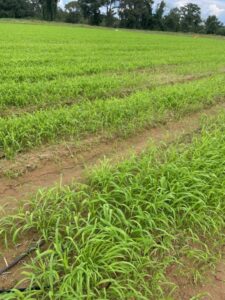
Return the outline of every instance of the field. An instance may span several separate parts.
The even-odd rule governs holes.
[[[0,205],[0,299],[64,299],[163,299],[167,300],[206,299],[225,299],[224,239],[225,219],[224,185],[225,179],[225,133],[225,40],[221,38],[209,38],[199,35],[182,35],[72,26],[60,24],[1,22],[0,27],[0,183]],[[35,247],[24,260],[1,275],[1,270],[30,247]]]

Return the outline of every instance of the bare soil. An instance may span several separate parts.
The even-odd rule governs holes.
[[[225,260],[221,260],[217,265],[215,271],[209,270],[203,274],[203,279],[201,284],[196,285],[189,280],[188,280],[183,277],[177,276],[176,272],[174,272],[173,277],[173,281],[178,287],[176,293],[175,291],[174,300],[225,300]]]

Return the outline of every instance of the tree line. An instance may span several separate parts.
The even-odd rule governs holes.
[[[201,15],[201,9],[197,4],[189,3],[179,8],[175,7],[168,12],[166,8],[166,2],[163,0],[154,5],[154,0],[78,0],[67,3],[64,10],[58,7],[59,0],[0,0],[0,17],[7,18],[35,18],[49,20],[58,20],[73,23],[81,23],[99,26],[118,27],[134,29],[155,30],[161,31],[188,32],[225,35],[225,27],[215,15],[208,16],[204,21]]]

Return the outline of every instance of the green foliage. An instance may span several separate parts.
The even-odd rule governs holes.
[[[105,24],[106,26],[111,27],[115,24],[116,24],[117,19],[116,16],[117,13],[116,10],[117,1],[115,0],[106,0],[105,3],[106,7]]]
[[[152,91],[142,92],[138,92],[122,100],[114,98],[106,100],[97,100],[93,102],[87,101],[67,108],[51,109],[8,119],[0,118],[0,147],[3,153],[9,157],[18,152],[24,151],[48,142],[71,138],[78,140],[88,134],[99,134],[103,133],[109,136],[114,134],[123,136],[147,126],[152,126],[157,122],[166,118],[166,112],[176,115],[195,109],[199,109],[205,105],[214,103],[218,98],[225,96],[225,87],[223,84],[225,77],[224,75],[211,77],[211,80],[206,79],[197,81],[193,83],[179,84],[172,86],[162,88],[158,88]]]
[[[25,25],[0,24],[0,40],[2,45],[0,76],[0,151],[8,157],[40,145],[66,139],[79,140],[89,134],[104,134],[108,137],[117,135],[124,136],[147,126],[153,126],[159,121],[165,120],[168,114],[177,115],[213,103],[224,96],[224,75],[212,76],[212,74],[224,69],[223,61],[225,57],[224,44],[222,40],[195,39],[191,37],[137,33],[129,33],[125,31],[101,30],[63,26]],[[169,86],[165,86],[169,82],[188,78],[192,79],[199,75],[207,78],[183,84],[179,83]]]
[[[211,248],[224,244],[225,208],[224,195],[225,189],[224,185],[225,177],[224,169],[225,141],[224,132],[225,117],[224,113],[218,120],[206,125],[200,138],[195,138],[190,146],[171,146],[167,149],[154,149],[143,154],[141,158],[134,157],[112,168],[106,163],[92,173],[88,178],[86,184],[55,188],[48,191],[41,191],[30,203],[30,211],[23,212],[16,216],[1,219],[2,237],[9,227],[15,239],[29,230],[36,231],[41,239],[45,240],[48,248],[38,252],[28,268],[27,277],[31,279],[31,286],[39,286],[40,290],[29,290],[22,294],[5,294],[2,299],[55,299],[162,299],[164,294],[162,286],[169,288],[170,284],[165,276],[167,267],[185,257],[198,266],[198,274],[202,265],[215,263]]]
[[[169,13],[166,15],[164,20],[165,30],[169,31],[173,31],[176,32],[180,31],[180,19],[181,21],[180,10],[177,8],[172,8]]]
[[[218,19],[216,16],[208,16],[208,17],[205,22],[205,29],[207,34],[218,34],[220,29],[221,29],[223,25]]]
[[[29,0],[0,0],[0,18],[24,18],[30,16],[31,16],[35,13],[32,11],[32,7],[31,4]]]
[[[201,9],[197,4],[189,3],[188,4],[180,8],[181,20],[181,27],[182,31],[187,32],[197,32],[199,31],[201,22],[202,22],[201,17]]]
[[[102,15],[100,9],[105,3],[105,0],[78,0],[78,3],[82,11],[83,15],[83,17],[89,21],[89,24],[94,25],[100,25],[100,24],[102,20]]]
[[[51,21],[55,20],[57,11],[57,5],[59,1],[60,0],[39,0],[40,3],[42,7],[43,17],[46,20]]]
[[[138,28],[138,29],[142,28],[146,29],[152,27],[152,7],[153,1],[151,0],[121,0],[119,3],[119,15],[121,20],[120,25],[121,27],[134,28]]]
[[[82,17],[82,13],[81,8],[78,2],[79,1],[71,1],[65,5],[65,9],[68,14],[66,18],[66,21],[70,23],[78,23],[80,22]]]
[[[59,0],[0,0],[0,17],[7,18],[20,18],[33,17],[50,21],[56,20],[64,22],[106,26],[111,27],[119,27],[135,29],[144,29],[162,31],[174,31],[206,33],[224,35],[225,26],[214,16],[209,16],[205,22],[202,21],[201,14],[201,9],[197,4],[189,3],[179,8],[174,6],[167,15],[165,12],[166,1],[159,1],[154,8],[154,0],[75,0],[67,2],[64,8],[58,6]]]
[[[27,270],[26,276],[30,281],[30,288],[24,293],[18,292],[1,295],[1,299],[39,300],[104,299],[164,299],[164,287],[167,292],[174,287],[166,277],[167,268],[185,259],[195,264],[197,271],[193,272],[194,282],[199,280],[202,266],[215,264],[213,249],[224,244],[225,207],[224,196],[225,173],[224,168],[225,143],[224,128],[225,115],[223,113],[219,118],[203,125],[202,136],[194,139],[191,145],[174,145],[145,152],[141,157],[133,157],[117,166],[110,166],[106,163],[92,173],[83,185],[77,184],[39,192],[20,214],[0,219],[0,235],[6,244],[11,235],[13,243],[30,231],[46,241],[46,249],[38,250]],[[74,27],[0,24],[0,39],[2,46],[0,54],[0,109],[3,114],[0,120],[0,152],[9,158],[20,152],[24,152],[37,146],[66,139],[78,140],[87,135],[102,134],[108,137],[125,136],[169,118],[177,118],[188,112],[210,105],[225,98],[224,60],[225,56],[223,40],[180,36],[137,33],[123,31],[87,29]],[[188,74],[189,82],[165,84],[174,79],[185,79]],[[193,75],[205,77],[194,80]],[[36,291],[32,287],[41,288]]]
[[[166,1],[159,1],[154,9],[153,5],[154,1],[150,0],[88,0],[90,1],[82,0],[70,1],[66,6],[66,8],[68,15],[66,21],[74,23],[81,23],[86,22],[93,25],[98,25],[120,27],[135,29],[151,29],[163,31],[170,31],[197,32],[202,33],[209,32],[215,34],[223,34],[224,28],[223,24],[216,19],[215,16],[209,16],[205,23],[202,22],[201,13],[201,9],[197,4],[189,3],[180,7],[174,7],[165,15]]]
[[[165,1],[161,1],[158,5],[156,11],[154,15],[153,22],[153,28],[156,30],[164,30],[164,14],[166,5]]]

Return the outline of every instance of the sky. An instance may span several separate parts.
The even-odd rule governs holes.
[[[201,8],[202,10],[202,14],[203,18],[205,18],[209,15],[216,15],[224,24],[225,22],[225,0],[165,0],[165,1],[167,4],[167,9],[174,8],[172,7],[177,7],[185,5],[187,3],[194,3],[198,4]],[[60,6],[62,7],[67,3],[71,1],[69,0],[60,0]],[[155,0],[156,3],[160,1]]]

